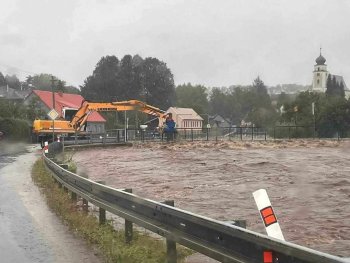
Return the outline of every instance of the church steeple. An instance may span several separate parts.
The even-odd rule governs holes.
[[[322,48],[320,48],[320,54],[316,59],[316,65],[314,65],[312,91],[325,92],[326,88],[326,84],[328,76],[327,65],[325,64],[326,60],[322,55]]]
[[[320,46],[320,53],[319,57],[317,57],[315,61],[317,65],[325,65],[326,60],[322,55],[322,49]]]

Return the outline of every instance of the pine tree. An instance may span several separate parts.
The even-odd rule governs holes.
[[[6,84],[6,80],[3,74],[0,72],[0,87],[3,86],[7,85]]]
[[[332,77],[332,76],[333,75],[329,74],[327,79],[326,86],[326,95],[330,96],[334,93],[333,92]]]
[[[345,93],[344,86],[343,82],[340,82],[339,87],[339,96],[342,96],[340,97],[345,98]]]

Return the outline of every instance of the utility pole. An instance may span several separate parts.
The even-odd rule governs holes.
[[[315,109],[315,102],[312,102],[312,112],[314,124],[314,137],[315,139],[316,131],[316,124]]]
[[[55,98],[54,85],[56,84],[54,84],[56,80],[55,80],[54,76],[51,76],[51,82],[52,98],[52,103],[54,111],[55,109]],[[53,118],[52,122],[53,132],[52,136],[53,136],[52,142],[56,141],[55,140],[55,121]]]

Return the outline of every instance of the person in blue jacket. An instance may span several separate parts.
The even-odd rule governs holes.
[[[172,115],[170,112],[168,116],[166,119],[165,124],[164,131],[166,134],[167,139],[168,141],[174,139],[176,131],[176,124],[174,120],[172,119]]]

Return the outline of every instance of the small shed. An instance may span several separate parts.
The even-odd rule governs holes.
[[[192,108],[186,108],[170,107],[167,111],[167,113],[172,113],[174,121],[176,122],[176,128],[179,129],[187,129],[198,130],[202,130],[203,122],[203,118],[196,113]]]

